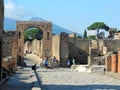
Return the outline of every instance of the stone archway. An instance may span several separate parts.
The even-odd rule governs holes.
[[[51,58],[52,52],[52,23],[50,22],[36,21],[18,21],[17,24],[18,40],[18,56],[21,57],[20,64],[23,65],[24,63],[24,31],[28,28],[34,27],[38,28],[43,31],[42,47],[42,54],[43,58],[47,58],[45,57]]]

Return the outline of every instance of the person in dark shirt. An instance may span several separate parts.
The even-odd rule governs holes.
[[[37,68],[35,63],[32,67],[32,70],[36,71]]]

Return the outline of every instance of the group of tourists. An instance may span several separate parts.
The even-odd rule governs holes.
[[[40,67],[45,68],[49,68],[49,66],[47,65],[51,64],[51,67],[54,68],[55,68],[57,64],[57,60],[55,56],[51,59],[51,61],[48,60],[48,57],[47,57],[43,60],[44,59],[41,60]],[[75,59],[73,57],[72,60],[68,59],[67,62],[67,66],[70,67],[71,65],[75,65]],[[32,70],[36,70],[37,68],[36,69],[36,64],[32,66]]]
[[[48,66],[51,62],[51,67],[54,68],[56,66],[57,60],[55,56],[51,59],[51,61],[48,60],[48,57],[47,57],[43,60],[42,61],[40,65],[40,67],[46,68],[50,67]]]

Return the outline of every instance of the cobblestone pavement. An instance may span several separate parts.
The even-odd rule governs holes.
[[[118,79],[116,79],[110,76],[110,73],[105,74],[107,75],[92,73],[88,73],[74,72],[69,70],[71,69],[64,69],[66,68],[62,69],[62,68],[60,69],[40,69],[38,70],[39,78],[41,79],[42,87],[41,85],[42,89],[43,90],[120,90],[120,80]]]

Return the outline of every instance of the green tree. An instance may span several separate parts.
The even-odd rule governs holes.
[[[86,28],[89,30],[97,30],[97,36],[99,33],[99,29],[103,29],[107,31],[109,30],[109,26],[108,26],[103,22],[96,22],[94,23],[88,27]]]
[[[42,33],[43,35],[42,31],[37,28],[31,28],[27,30],[24,32],[24,40],[26,41],[31,40],[31,41],[35,39],[41,40],[42,38]]]
[[[86,39],[87,39],[87,33],[86,29],[85,29],[83,38]]]
[[[95,40],[96,38],[96,36],[95,35],[91,35],[87,37],[90,39]]]

